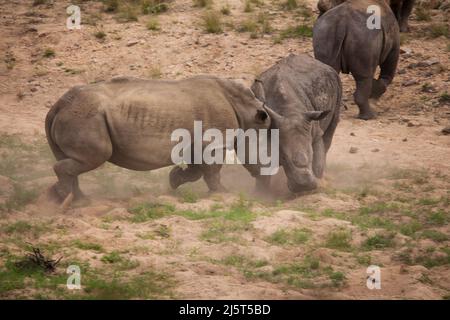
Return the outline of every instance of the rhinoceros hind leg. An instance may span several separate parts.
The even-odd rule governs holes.
[[[213,165],[204,165],[203,168],[203,177],[210,191],[215,192],[226,191],[226,188],[221,184],[220,179],[220,173],[221,167],[222,165],[215,164]]]
[[[172,189],[177,189],[181,185],[187,182],[193,182],[198,180],[202,177],[203,173],[199,165],[189,165],[185,170],[179,166],[175,166],[170,172],[169,177],[169,182]]]
[[[355,102],[359,108],[359,112],[358,119],[368,120],[376,118],[376,114],[371,107],[369,103],[369,98],[371,94],[372,88],[372,78],[363,78],[359,79],[355,78],[356,82],[356,90],[354,96]]]
[[[58,202],[61,202],[67,199],[67,198],[72,192],[74,199],[79,200],[83,195],[79,188],[78,181],[78,175],[92,170],[96,168],[103,163],[94,164],[88,163],[83,163],[73,159],[64,159],[57,162],[54,166],[54,170],[58,178],[58,182],[51,188],[52,193],[55,195]]]
[[[372,82],[372,88],[370,98],[375,99],[379,99],[386,91],[387,87],[384,81],[380,79],[375,80],[375,78]]]

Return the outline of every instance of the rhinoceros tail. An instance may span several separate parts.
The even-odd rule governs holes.
[[[59,147],[54,140],[52,132],[53,123],[56,116],[59,110],[61,109],[62,105],[62,101],[60,100],[54,104],[48,113],[45,120],[45,128],[47,140],[50,147],[54,155],[57,160],[61,160],[67,158],[63,152]]]

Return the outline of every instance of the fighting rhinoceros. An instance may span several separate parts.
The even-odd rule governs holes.
[[[251,90],[231,81],[208,76],[200,76],[178,81],[146,80],[132,78],[117,78],[110,81],[75,87],[71,89],[58,100],[48,113],[45,124],[48,142],[57,160],[54,170],[58,178],[57,183],[50,188],[50,193],[56,200],[69,202],[82,196],[78,183],[78,175],[97,168],[107,161],[124,168],[135,170],[151,170],[173,165],[171,153],[176,142],[171,140],[171,134],[177,129],[183,128],[192,133],[195,121],[202,121],[203,129],[214,128],[223,132],[227,129],[270,128],[270,119],[261,102],[256,98]],[[174,167],[170,174],[170,185],[175,188],[186,182],[198,180],[202,175],[210,190],[217,190],[221,188],[219,171],[221,164],[189,164],[187,168]]]
[[[317,188],[318,178],[322,177],[326,161],[326,154],[329,149],[339,120],[342,91],[341,81],[338,74],[332,68],[305,54],[297,55],[291,54],[258,76],[251,88],[257,98],[267,103],[266,109],[271,119],[271,127],[279,129],[280,164],[284,169],[288,182],[288,188],[294,193]],[[257,184],[268,184],[269,176],[263,176],[256,178],[267,182]]]
[[[401,32],[409,32],[408,19],[412,12],[415,2],[415,0],[386,0],[386,3],[390,5],[390,7],[394,14],[398,22]],[[317,6],[321,15],[332,8],[348,0],[319,0]]]
[[[384,0],[348,0],[325,12],[316,22],[313,31],[313,43],[315,58],[331,66],[338,72],[351,73],[356,82],[356,90],[354,96],[355,101],[359,108],[359,118],[366,120],[371,119],[376,116],[369,103],[369,98],[378,98],[384,93],[394,77],[398,63],[400,42],[399,28],[394,15]],[[368,13],[368,7],[376,4],[380,12],[379,27],[368,24],[370,16],[374,17],[372,13]],[[382,69],[377,80],[373,79],[378,65]]]

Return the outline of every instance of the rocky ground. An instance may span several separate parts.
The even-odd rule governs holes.
[[[365,122],[354,118],[357,112],[352,96],[354,85],[352,78],[343,75],[345,108],[329,154],[326,175],[317,191],[296,197],[287,192],[282,173],[274,181],[275,197],[259,197],[253,194],[253,181],[242,167],[232,166],[223,170],[223,182],[230,192],[209,195],[203,181],[188,185],[175,192],[168,189],[168,169],[142,173],[107,165],[82,177],[80,186],[90,197],[90,202],[76,203],[64,213],[45,201],[44,192],[55,180],[51,167],[54,161],[45,141],[44,119],[49,107],[71,86],[105,80],[118,75],[174,79],[205,73],[235,79],[249,86],[256,75],[289,53],[312,52],[310,28],[315,20],[315,1],[206,1],[176,0],[167,3],[167,11],[142,15],[141,5],[123,7],[123,0],[115,11],[104,12],[114,1],[74,1],[81,9],[82,30],[66,30],[68,1],[0,1],[0,298],[127,298],[254,299],[448,299],[450,295],[450,220],[449,199],[450,139],[449,14],[437,1],[421,1],[433,5],[417,9],[411,18],[411,33],[402,35],[402,53],[397,77],[381,100],[372,102],[379,114],[376,120]],[[46,258],[63,258],[53,272],[47,272],[25,259],[30,247],[39,248]],[[65,268],[74,264],[81,267],[82,290],[67,290]],[[365,269],[371,264],[381,267],[382,290],[367,290]]]

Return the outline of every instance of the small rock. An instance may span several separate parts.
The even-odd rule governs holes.
[[[416,121],[409,121],[407,125],[409,127],[417,127],[422,125]]]
[[[406,138],[402,139],[403,142],[407,142],[408,140],[409,139]]]
[[[397,73],[400,74],[406,74],[406,70],[404,69],[399,69]]]
[[[408,80],[402,83],[402,85],[406,87],[411,86],[417,84],[418,84],[418,80],[414,79],[409,79],[411,80]]]
[[[354,154],[358,152],[358,148],[356,147],[351,147],[349,151],[349,153]]]
[[[377,148],[375,148],[370,151],[374,152],[378,152],[381,150]]]
[[[450,126],[448,126],[444,128],[440,131],[445,135],[450,135]]]
[[[129,47],[133,46],[139,43],[139,41],[137,40],[131,40],[127,42],[126,46]]]
[[[355,133],[351,132],[350,135],[351,136],[356,136]]]
[[[400,49],[400,53],[403,54],[408,54],[408,55],[412,54],[412,49],[407,47],[403,47]]]
[[[419,67],[428,67],[439,63],[439,60],[436,58],[432,58],[424,61],[419,62],[417,65]]]

